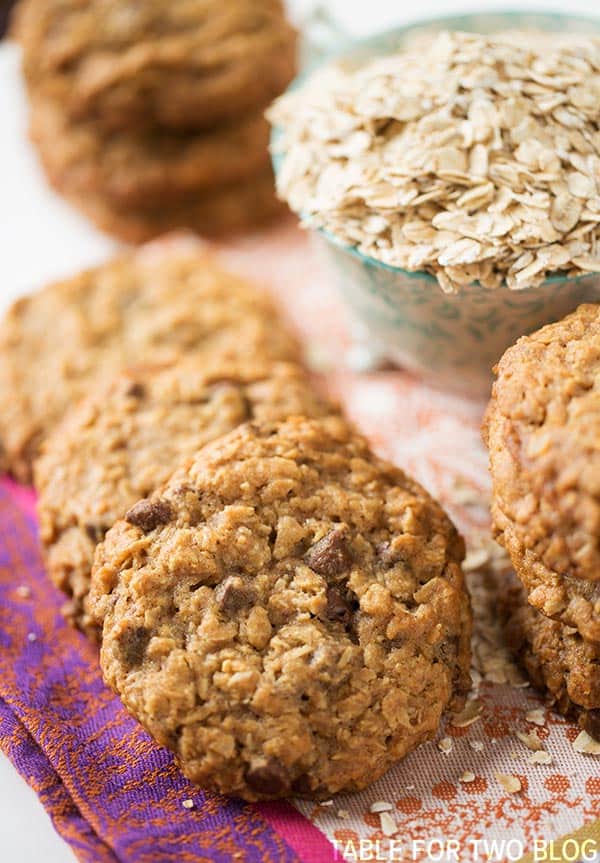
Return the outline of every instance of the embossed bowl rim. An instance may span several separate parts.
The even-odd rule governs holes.
[[[436,32],[443,30],[465,30],[469,32],[479,32],[474,25],[477,21],[488,22],[488,33],[498,32],[518,26],[536,25],[547,32],[565,32],[565,24],[568,32],[583,32],[590,27],[600,34],[600,20],[583,15],[572,15],[554,11],[532,10],[494,10],[479,13],[475,12],[416,20],[399,27],[386,30],[364,39],[352,40],[341,50],[333,52],[312,62],[291,82],[286,92],[299,89],[315,71],[332,63],[343,61],[357,61],[360,54],[364,57],[382,55],[391,48],[396,40],[400,41],[409,34],[420,30]],[[440,287],[436,277],[424,270],[409,270],[388,264],[361,252],[355,245],[350,245],[324,228],[310,228],[324,238],[327,242],[357,259],[365,266],[379,269],[400,275],[405,278],[428,282]],[[574,276],[550,276],[537,286],[508,290],[531,290],[550,285],[575,283],[583,279],[600,275],[600,271],[590,271]],[[282,130],[274,125],[271,132],[271,147],[273,168],[276,176],[284,159],[284,155],[275,151],[276,144]],[[504,280],[497,289],[482,288],[479,281],[459,287],[458,294],[466,289],[479,288],[487,293],[503,288],[508,288]],[[494,19],[506,25],[494,31],[493,26]]]

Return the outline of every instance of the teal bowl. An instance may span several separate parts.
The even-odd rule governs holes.
[[[452,294],[444,293],[433,276],[423,271],[413,272],[390,266],[367,256],[323,230],[314,230],[333,264],[333,271],[343,297],[361,333],[361,342],[369,347],[374,357],[386,359],[421,376],[436,387],[477,398],[489,396],[493,367],[505,350],[521,336],[563,317],[583,302],[600,302],[600,272],[575,277],[551,277],[540,285],[516,291],[504,286],[490,291],[475,283]],[[391,31],[353,45],[331,59],[353,66],[371,57],[393,51],[417,33],[453,30],[488,33],[517,28],[567,32],[600,32],[600,20],[553,13],[521,13],[505,12],[444,17],[417,23]],[[275,127],[272,140],[274,169],[276,174],[285,157],[277,152],[278,131]],[[314,66],[302,74],[290,87],[297,88],[304,82]]]

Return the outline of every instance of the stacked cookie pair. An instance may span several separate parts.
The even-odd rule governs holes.
[[[101,643],[103,676],[158,742],[174,750],[186,775],[203,787],[256,800],[292,795],[319,798],[368,785],[417,745],[435,734],[444,710],[461,705],[469,682],[471,616],[461,566],[465,545],[440,506],[401,470],[379,459],[334,407],[316,394],[300,362],[298,346],[267,299],[202,256],[171,253],[164,258],[143,250],[18,301],[0,326],[0,432],[4,467],[23,480],[36,480],[41,537],[49,575],[70,598],[69,613],[76,624]]]
[[[296,71],[296,33],[287,21],[281,0],[235,0],[231,2],[171,0],[144,2],[57,0],[22,0],[14,28],[23,48],[23,67],[31,104],[30,132],[50,182],[103,229],[133,243],[181,226],[211,235],[245,229],[263,222],[281,210],[275,196],[268,152],[269,126],[263,115],[266,107],[286,86]]]
[[[493,488],[493,518],[498,539],[508,551],[520,583],[509,591],[507,604],[508,630],[512,644],[536,684],[546,689],[561,712],[577,716],[585,731],[600,740],[600,306],[586,305],[564,319],[518,341],[501,359],[483,431],[489,446]]]

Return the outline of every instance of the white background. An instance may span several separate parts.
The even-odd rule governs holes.
[[[96,232],[65,204],[48,190],[26,141],[25,130],[25,106],[19,80],[17,58],[12,46],[5,45],[0,47],[0,301],[3,305],[18,294],[104,258],[115,246],[114,242]],[[0,756],[0,863],[73,863],[75,857],[54,831],[46,814],[36,797],[6,759]],[[544,10],[566,11],[564,0],[529,0],[523,4],[498,0],[423,0],[413,3],[402,0],[331,0],[321,3],[349,34],[356,37],[418,18],[489,9]],[[568,11],[573,14],[599,15],[599,0],[569,0]],[[290,0],[289,6],[298,21],[316,5],[312,0]]]

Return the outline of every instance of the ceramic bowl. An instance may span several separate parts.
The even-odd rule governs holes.
[[[323,230],[315,230],[332,263],[339,287],[362,333],[361,342],[370,346],[374,357],[383,357],[422,376],[437,387],[479,398],[489,395],[493,367],[507,347],[519,337],[566,315],[583,302],[600,302],[600,274],[587,274],[576,278],[552,277],[540,285],[516,291],[504,286],[494,290],[484,289],[477,282],[451,295],[443,293],[434,277],[425,272],[412,272],[387,265],[366,256]],[[393,51],[418,32],[453,30],[489,33],[509,29],[540,29],[548,31],[600,31],[600,21],[559,14],[523,13],[495,13],[446,17],[409,25],[356,44],[335,57],[353,65],[373,56]],[[311,69],[291,85],[298,88]],[[274,162],[276,173],[283,157],[275,155]],[[277,132],[275,128],[273,144],[276,150]]]

